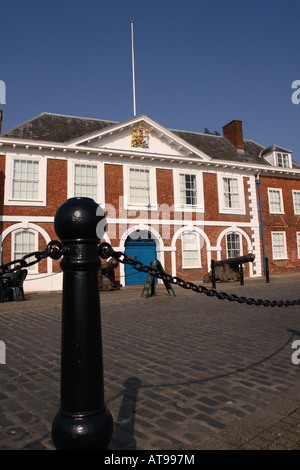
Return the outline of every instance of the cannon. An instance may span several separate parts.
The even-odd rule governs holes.
[[[233,258],[229,258],[216,261],[212,260],[211,265],[211,272],[205,275],[203,281],[206,282],[212,282],[215,289],[215,281],[224,282],[234,280],[240,280],[242,286],[244,282],[243,271],[243,264],[246,263],[253,262],[255,259],[255,255],[251,253],[246,255]]]
[[[120,290],[121,284],[120,286],[120,282],[115,280],[115,275],[114,270],[118,267],[119,263],[119,261],[115,258],[110,258],[110,260],[105,263],[101,264],[100,268],[98,272],[99,288],[100,291],[116,290]]]

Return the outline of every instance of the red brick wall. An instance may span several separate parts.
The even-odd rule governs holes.
[[[67,197],[67,162],[63,160],[47,159],[47,193],[46,206],[14,206],[4,205],[3,215],[41,216],[54,216],[58,207],[66,201]]]
[[[260,180],[262,206],[264,230],[265,254],[269,260],[269,265],[270,273],[283,272],[300,269],[300,260],[298,259],[296,237],[296,232],[300,230],[300,215],[295,215],[294,212],[292,190],[300,190],[300,181],[292,179],[269,177],[261,177]],[[286,231],[287,256],[288,260],[273,260],[272,254],[271,231]],[[268,198],[268,188],[281,188],[284,208],[284,214],[270,214]]]

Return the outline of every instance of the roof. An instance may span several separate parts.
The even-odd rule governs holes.
[[[96,119],[62,115],[49,113],[42,113],[5,132],[0,135],[6,137],[18,138],[32,140],[39,140],[49,142],[63,143],[81,136],[97,131],[115,124],[117,122]]]
[[[262,156],[263,155],[270,153],[274,151],[290,153],[292,153],[292,151],[281,147],[275,146],[277,145],[273,145],[269,147],[264,149],[262,152]]]
[[[3,137],[7,137],[28,140],[37,140],[41,141],[63,143],[104,129],[119,123],[112,121],[48,113],[44,112],[0,134]],[[228,139],[222,136],[210,134],[168,129],[173,133],[188,143],[209,156],[214,159],[250,163],[262,163],[261,155],[264,147],[250,140],[244,140],[244,151],[238,150],[231,143]],[[269,162],[263,161],[264,165]]]

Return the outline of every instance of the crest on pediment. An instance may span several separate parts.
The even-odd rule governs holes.
[[[139,128],[134,127],[133,130],[131,140],[131,147],[140,148],[149,148],[149,131],[148,129],[144,129],[140,124]]]

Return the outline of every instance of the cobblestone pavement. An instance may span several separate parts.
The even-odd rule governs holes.
[[[114,418],[115,430],[109,449],[148,450],[260,449],[300,449],[300,365],[292,363],[292,344],[300,336],[300,307],[258,307],[214,298],[175,287],[176,296],[169,296],[163,286],[157,287],[157,295],[151,298],[141,297],[142,286],[123,288],[120,292],[100,292],[104,364],[105,400]],[[52,450],[51,429],[52,421],[59,408],[60,360],[61,293],[27,293],[25,302],[7,302],[0,304],[0,339],[6,344],[6,364],[0,364],[0,449]],[[271,283],[267,285],[263,279],[246,279],[243,288],[236,283],[217,284],[217,289],[249,297],[283,300],[300,298],[300,274],[271,277]]]

